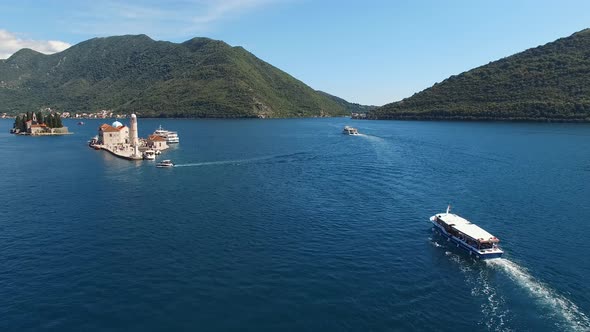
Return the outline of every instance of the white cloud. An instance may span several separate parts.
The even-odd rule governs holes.
[[[17,51],[23,48],[29,48],[42,53],[50,54],[62,51],[71,46],[70,44],[62,41],[51,40],[47,41],[41,40],[21,39],[16,35],[6,30],[0,29],[0,59],[5,59],[9,57]]]

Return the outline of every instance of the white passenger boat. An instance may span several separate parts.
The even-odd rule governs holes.
[[[499,239],[478,226],[463,218],[455,214],[450,213],[450,205],[445,213],[440,213],[430,217],[430,220],[438,232],[456,245],[466,250],[472,255],[480,259],[500,258],[504,252],[498,246]]]
[[[144,151],[142,157],[143,155],[143,159],[148,160],[155,160],[156,156],[155,151],[150,149]]]
[[[161,168],[175,167],[171,160],[162,160],[156,164],[156,167]]]
[[[163,129],[161,125],[160,125],[158,129],[152,134],[155,135],[165,138],[168,144],[172,144],[179,143],[179,137],[177,133],[178,132],[170,131]]]
[[[353,136],[359,135],[359,133],[357,129],[349,126],[345,126],[342,133],[348,135],[355,135]]]

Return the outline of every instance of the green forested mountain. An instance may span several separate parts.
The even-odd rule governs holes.
[[[348,103],[338,102],[322,93],[316,91],[284,72],[261,60],[241,47],[232,47],[223,42],[204,38],[195,38],[180,44],[153,40],[144,35],[128,36],[96,38],[78,44],[60,53],[46,55],[27,49],[20,50],[8,59],[0,61],[0,112],[17,113],[37,110],[42,107],[50,107],[59,111],[86,112],[108,109],[123,113],[135,112],[143,116],[182,117],[287,117],[349,115]]]
[[[561,121],[590,121],[590,29],[586,29],[566,38],[516,54],[449,78],[440,83],[401,101],[385,105],[369,113],[367,117],[377,119],[463,119]]]
[[[377,106],[369,105],[363,105],[356,103],[351,103],[341,98],[327,93],[322,91],[317,91],[321,94],[322,94],[336,102],[338,104],[345,108],[348,112],[349,113],[365,113],[369,111],[377,108]]]

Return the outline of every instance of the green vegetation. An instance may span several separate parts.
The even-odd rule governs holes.
[[[322,91],[317,91],[321,94],[331,99],[342,107],[346,109],[348,113],[365,113],[371,110],[373,110],[377,108],[377,106],[367,105],[361,105],[357,103],[351,103],[341,98],[334,96]]]
[[[586,29],[570,36],[514,55],[449,78],[444,81],[401,101],[389,104],[368,113],[368,117],[375,119],[447,119],[470,120],[590,121],[590,29]]]
[[[49,128],[63,128],[62,120],[61,119],[60,114],[54,113],[43,114],[42,112],[37,112],[34,119],[32,112],[28,112],[21,115],[17,115],[14,123],[12,128],[17,129],[21,132],[27,132],[27,126],[25,122],[32,121],[32,124],[43,124]]]
[[[232,47],[223,42],[204,38],[195,38],[180,44],[152,40],[144,35],[96,38],[83,42],[57,54],[44,55],[28,49],[20,50],[5,61],[0,61],[0,111],[12,114],[48,107],[62,111],[77,112],[94,112],[104,109],[110,109],[117,113],[127,113],[134,112],[144,117],[301,117],[349,115],[348,102],[338,102],[322,93],[316,91],[284,72],[259,59],[241,47]]]

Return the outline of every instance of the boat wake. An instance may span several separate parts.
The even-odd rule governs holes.
[[[483,261],[490,269],[481,268],[481,264],[454,252],[448,251],[446,244],[441,244],[429,237],[431,244],[436,247],[445,249],[445,255],[449,257],[452,262],[456,263],[465,277],[466,282],[471,288],[471,295],[485,299],[480,308],[485,317],[483,322],[489,330],[500,331],[507,331],[511,329],[505,325],[510,321],[510,310],[506,306],[505,299],[492,284],[490,276],[492,269],[501,271],[511,280],[524,289],[540,304],[552,312],[557,321],[556,326],[561,330],[584,331],[590,331],[590,319],[577,305],[567,298],[536,279],[523,267],[505,258],[496,258]]]
[[[384,142],[386,140],[380,137],[366,134],[359,133],[357,136],[359,136],[372,141],[380,142]]]
[[[551,309],[556,314],[560,314],[570,328],[575,331],[586,331],[590,330],[590,320],[572,301],[561,295],[533,277],[525,268],[507,259],[499,258],[485,261],[488,266],[501,270],[507,274],[509,278],[525,289],[540,303]]]
[[[229,160],[217,161],[201,162],[195,163],[177,164],[173,167],[199,167],[204,166],[227,165],[235,165],[248,164],[271,160],[292,161],[296,160],[300,156],[307,154],[307,152],[299,152],[295,153],[279,155],[273,155],[244,159]]]
[[[490,281],[489,270],[485,269],[481,269],[481,266],[470,258],[465,258],[461,255],[446,250],[445,253],[454,263],[456,263],[463,274],[467,285],[471,288],[471,295],[482,300],[480,307],[483,317],[479,324],[486,326],[488,331],[512,331],[507,325],[510,319],[510,310],[506,306],[506,302],[504,296],[499,293]]]

